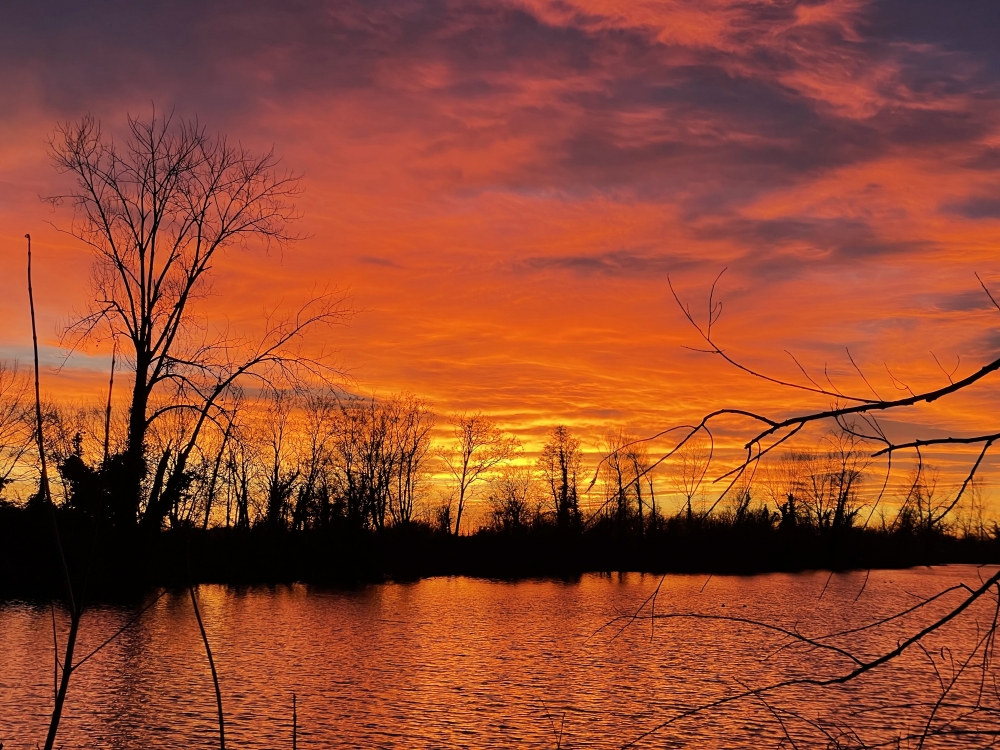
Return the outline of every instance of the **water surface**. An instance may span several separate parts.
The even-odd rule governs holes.
[[[292,695],[297,695],[298,748],[489,748],[620,747],[636,740],[639,747],[792,747],[823,747],[853,731],[868,743],[922,731],[933,703],[946,694],[930,726],[959,727],[952,717],[980,706],[961,726],[989,727],[997,701],[992,665],[962,664],[994,620],[996,599],[975,608],[926,643],[886,667],[839,688],[791,687],[702,711],[642,736],[689,708],[788,678],[842,675],[852,666],[844,655],[793,644],[786,635],[741,621],[758,620],[813,635],[859,626],[886,616],[961,581],[974,585],[991,570],[959,567],[848,574],[805,573],[744,577],[589,575],[571,583],[547,580],[510,583],[461,578],[443,578],[341,591],[301,586],[243,589],[202,585],[199,598],[221,678],[230,748],[292,748]],[[74,675],[58,744],[65,748],[188,748],[217,746],[215,700],[208,667],[187,592],[165,593],[145,615]],[[14,602],[0,605],[0,740],[5,750],[33,748],[44,739],[53,693],[52,611],[48,607]],[[875,656],[958,600],[958,591],[917,614],[835,640],[863,657]],[[84,616],[79,654],[88,653],[135,614],[137,606],[95,607]],[[652,622],[647,618],[615,620],[619,615],[637,612],[659,585],[656,614],[701,613],[735,620],[673,618]],[[971,747],[989,740],[963,730],[961,737],[933,738],[924,747]],[[55,612],[61,638],[66,620]]]

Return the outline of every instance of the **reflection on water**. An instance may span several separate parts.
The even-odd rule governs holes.
[[[741,577],[667,576],[656,599],[657,613],[694,612],[734,616],[729,621],[681,619],[622,621],[601,629],[618,614],[636,611],[661,581],[656,575],[586,576],[577,582],[531,581],[508,583],[449,577],[342,592],[301,586],[243,590],[203,585],[199,597],[221,679],[227,719],[227,741],[233,748],[292,748],[292,693],[298,695],[298,748],[365,747],[620,747],[691,706],[792,676],[834,675],[851,666],[843,656],[801,647],[779,649],[786,636],[741,622],[740,618],[763,620],[811,635],[853,627],[897,611],[959,581],[978,582],[980,571],[970,566],[927,570],[880,572],[833,575],[818,573]],[[185,748],[211,746],[216,740],[214,693],[189,598],[182,592],[164,595],[143,618],[74,675],[60,738],[64,748]],[[784,731],[807,746],[822,746],[849,727],[866,737],[904,735],[927,717],[903,706],[937,699],[948,679],[993,619],[994,611],[983,605],[930,644],[927,655],[918,649],[890,668],[837,689],[786,688],[761,699],[720,706],[661,728],[639,746],[790,747]],[[5,750],[32,748],[43,739],[53,694],[52,612],[46,607],[12,603],[0,606],[0,738]],[[84,617],[79,653],[86,654],[131,617],[135,608],[94,608]],[[871,657],[917,624],[912,619],[848,637],[850,649]],[[969,686],[957,685],[943,704],[969,704]]]

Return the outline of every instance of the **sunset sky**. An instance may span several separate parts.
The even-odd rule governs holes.
[[[703,320],[711,281],[726,267],[716,294],[725,307],[716,332],[730,355],[781,378],[803,381],[787,350],[820,378],[825,362],[839,388],[868,396],[844,351],[849,349],[879,395],[897,394],[887,370],[916,390],[946,383],[931,354],[963,376],[999,354],[1000,318],[974,276],[1000,292],[1000,6],[993,2],[864,2],[754,3],[573,0],[509,2],[183,2],[20,3],[5,8],[0,39],[0,356],[25,361],[31,351],[24,276],[24,233],[32,233],[36,254],[36,296],[46,364],[59,365],[58,327],[88,300],[88,250],[57,231],[71,216],[38,200],[68,188],[46,155],[46,140],[58,123],[91,113],[114,132],[132,115],[172,109],[261,152],[273,146],[285,165],[303,175],[298,231],[307,237],[282,253],[230,250],[216,266],[213,297],[200,308],[209,321],[253,327],[268,307],[294,304],[327,285],[347,291],[356,314],[349,326],[322,332],[360,391],[409,391],[428,399],[440,413],[482,409],[533,446],[553,423],[569,424],[596,451],[601,431],[620,424],[645,435],[727,405],[781,414],[830,402],[764,385],[709,356],[683,349],[700,343],[670,295],[667,277]],[[954,402],[892,418],[901,435],[997,429],[998,390],[991,382]],[[73,355],[60,373],[43,372],[49,393],[82,399],[104,387],[108,353],[97,350]]]

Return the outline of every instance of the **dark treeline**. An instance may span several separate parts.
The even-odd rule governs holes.
[[[93,590],[187,584],[190,580],[241,583],[308,581],[345,582],[454,573],[493,576],[573,575],[588,571],[632,570],[748,573],[809,568],[890,567],[949,562],[986,562],[1000,559],[1000,528],[987,515],[981,488],[974,485],[957,504],[954,490],[944,492],[934,470],[923,463],[879,498],[880,479],[869,468],[870,448],[847,432],[830,433],[812,450],[787,450],[719,496],[707,494],[711,446],[693,438],[667,461],[657,463],[647,444],[622,429],[607,432],[598,452],[584,453],[579,439],[565,426],[552,427],[538,456],[529,462],[515,439],[484,414],[453,414],[436,434],[437,417],[426,403],[412,396],[362,397],[327,390],[275,392],[225,405],[226,418],[203,428],[191,449],[191,421],[163,418],[150,438],[142,502],[133,514],[117,498],[123,481],[121,451],[101,450],[107,415],[99,408],[44,407],[44,444],[53,475],[55,512],[70,566]],[[27,380],[13,367],[0,368],[0,426],[4,491],[0,506],[0,584],[8,595],[58,593],[59,577],[51,543],[52,527],[37,494],[22,492],[38,483],[38,459]],[[150,505],[165,509],[157,529],[144,522]]]

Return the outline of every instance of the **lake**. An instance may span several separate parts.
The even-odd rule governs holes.
[[[981,657],[993,644],[982,639],[996,615],[997,597],[979,602],[944,629],[898,659],[841,687],[789,686],[668,721],[690,708],[789,678],[837,676],[852,666],[845,654],[791,641],[787,635],[743,620],[761,621],[812,636],[853,629],[907,608],[961,581],[972,586],[996,568],[949,567],[900,571],[776,574],[746,577],[587,575],[575,581],[535,580],[506,582],[447,577],[337,591],[299,585],[246,589],[201,585],[198,596],[220,676],[225,705],[227,746],[234,748],[292,748],[293,696],[297,699],[297,748],[480,748],[669,747],[828,747],[834,741],[892,742],[925,731],[932,704],[940,700],[925,747],[973,747],[988,744],[999,724],[994,665]],[[57,745],[66,748],[189,748],[218,746],[214,690],[189,595],[181,591],[164,593],[139,620],[74,674]],[[47,606],[11,601],[0,605],[0,740],[5,750],[32,748],[43,742],[53,695],[53,611]],[[903,618],[828,641],[866,659],[875,656],[961,600],[957,590]],[[83,618],[78,654],[87,654],[130,619],[145,602],[91,608]],[[655,591],[657,615],[703,615],[650,620],[648,599]],[[55,614],[61,638],[66,620],[57,609]]]

